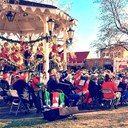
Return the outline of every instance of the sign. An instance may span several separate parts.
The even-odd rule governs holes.
[[[114,61],[114,72],[119,72],[119,71],[128,67],[128,58],[115,58]]]

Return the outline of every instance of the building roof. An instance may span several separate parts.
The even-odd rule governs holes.
[[[30,1],[23,0],[19,0],[19,3],[14,2],[17,0],[10,0],[9,3],[12,4],[16,4],[29,6],[42,7],[49,8],[53,8],[55,9],[58,8],[52,5],[44,4]]]
[[[3,36],[6,32],[8,34],[12,34],[13,33],[14,35],[18,34],[24,36],[29,33],[34,34],[44,34],[45,28],[45,24],[46,20],[43,20],[46,18],[48,21],[48,18],[52,18],[55,22],[54,34],[55,33],[61,32],[63,24],[67,24],[67,28],[71,26],[71,24],[75,26],[77,25],[77,20],[73,18],[68,14],[62,10],[57,7],[53,5],[46,4],[40,3],[24,0],[8,0],[4,2],[2,2],[5,0],[3,0],[1,1],[0,2],[0,32]],[[73,19],[73,20],[71,23],[70,20]]]
[[[77,63],[75,62],[79,63],[84,62],[87,57],[89,53],[90,52],[75,52],[75,55],[72,56],[71,53],[68,53],[67,56],[68,60],[67,58],[68,62],[69,63]]]

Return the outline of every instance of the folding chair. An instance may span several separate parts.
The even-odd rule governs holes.
[[[103,99],[102,107],[105,106],[103,107],[109,108],[113,108],[114,107],[114,103],[115,95],[113,91],[114,90],[108,89],[103,89],[100,91],[104,94],[103,95],[102,101]]]
[[[6,104],[7,102],[7,100],[9,96],[8,94],[8,90],[4,90],[4,89],[0,87],[0,98],[1,96],[3,100]]]
[[[18,113],[21,109],[22,107],[25,111],[26,109],[24,105],[20,99],[19,94],[18,96],[17,90],[10,90],[10,95],[12,96],[13,100],[11,104],[11,106],[9,114],[10,114],[14,111],[16,111],[15,113],[16,117]],[[16,109],[17,110],[14,109],[15,107]]]

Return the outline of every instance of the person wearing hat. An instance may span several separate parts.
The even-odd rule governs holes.
[[[55,91],[57,90],[59,86],[58,87],[58,82],[55,74],[56,72],[56,70],[54,69],[50,69],[48,70],[49,76],[49,80],[47,82],[47,89],[44,91],[48,93],[46,94],[49,94],[48,98],[47,96],[47,100],[46,98],[44,99],[46,103],[45,103],[47,106],[47,101],[49,101],[49,103],[48,103],[50,107],[51,103],[51,102],[53,98],[53,92],[57,92]]]
[[[75,91],[80,97],[81,95],[82,100],[81,100],[83,105],[83,103],[87,103],[89,98],[88,82],[88,78],[85,74],[84,76],[83,73],[79,70],[75,73],[77,74],[74,76],[75,81],[74,79],[74,84],[77,89]]]
[[[37,112],[41,112],[41,110],[40,106],[37,101],[36,96],[35,96],[33,88],[28,85],[29,84],[25,82],[25,76],[24,76],[20,74],[21,75],[17,75],[14,83],[12,87],[13,87],[14,90],[17,90],[17,92],[20,98],[26,109],[26,112],[29,113],[29,106],[31,106],[31,103],[29,98],[31,95],[32,99],[32,100],[37,110]]]
[[[70,100],[74,102],[72,103],[71,106],[77,106],[78,102],[80,98],[81,97],[77,94],[75,94],[74,90],[76,89],[72,83],[71,84],[70,79],[68,74],[65,70],[65,72],[63,72],[61,77],[60,78],[59,87],[63,92],[66,96],[65,97],[65,104],[66,106],[70,106],[70,101]]]
[[[41,82],[40,81],[40,77],[38,73],[36,73],[32,79],[31,86],[33,89],[37,100],[38,104],[40,107],[41,109],[43,98],[42,99],[43,94],[43,90],[40,88],[45,84]]]

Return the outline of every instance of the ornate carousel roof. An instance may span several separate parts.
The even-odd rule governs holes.
[[[0,0],[0,33],[4,34],[5,33],[9,34],[11,33],[16,34],[25,35],[28,33],[38,34],[39,33],[43,33],[46,26],[45,23],[46,21],[44,20],[50,18],[54,19],[55,23],[54,31],[56,34],[63,30],[65,28],[69,28],[72,24],[73,26],[77,24],[77,20],[73,19],[72,17],[66,13],[55,6],[46,4],[44,4],[33,2],[21,0],[4,0],[7,2],[3,2],[3,0]],[[12,19],[11,18],[9,22],[10,15]],[[74,22],[70,22],[72,19],[74,20],[72,21]]]

